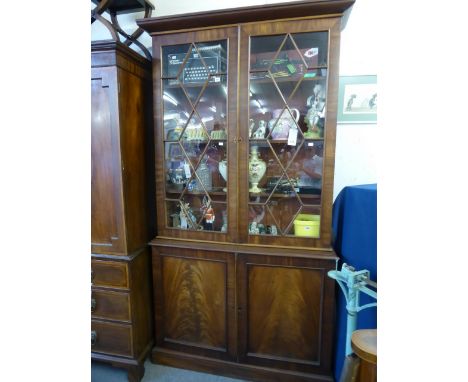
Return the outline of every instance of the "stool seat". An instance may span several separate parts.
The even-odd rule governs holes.
[[[377,329],[363,329],[354,331],[351,338],[351,346],[355,354],[360,358],[368,362],[373,364],[377,364]]]

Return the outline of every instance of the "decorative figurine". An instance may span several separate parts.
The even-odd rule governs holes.
[[[266,229],[264,225],[265,224],[260,224],[262,223],[258,224],[258,228],[259,234],[266,234]]]
[[[296,115],[293,118],[286,108],[283,113],[283,109],[279,109],[274,110],[273,114],[273,118],[268,122],[268,127],[271,132],[272,139],[287,139],[289,135],[290,128],[296,127],[300,117],[300,111],[295,108],[290,108],[291,112]]]
[[[174,213],[169,216],[172,218],[172,227],[176,228],[180,228],[180,217],[178,213]]]
[[[326,111],[325,108],[325,95],[322,86],[319,84],[315,84],[313,91],[314,95],[310,96],[307,100],[307,106],[310,107],[304,119],[308,127],[308,131],[304,133],[304,137],[310,139],[319,138],[323,138],[323,124]]]
[[[202,206],[204,221],[204,230],[208,230],[211,231],[213,230],[213,226],[215,219],[215,215],[213,207],[212,209],[211,203],[205,196],[203,199]]]
[[[227,218],[227,212],[228,211],[224,210],[222,212],[222,217],[223,223],[221,228],[221,232],[227,232],[227,225],[228,227]]]
[[[196,182],[195,186],[193,190],[196,191],[200,192],[204,191],[204,187],[207,191],[211,191],[212,187],[212,176],[211,171],[207,163],[208,162],[208,158],[209,157],[205,156],[200,163],[196,171],[198,178]]]
[[[278,233],[276,225],[272,225],[271,228],[271,235],[278,235]]]
[[[182,190],[185,184],[186,180],[185,174],[183,169],[184,168],[181,167],[173,169],[169,169],[167,173],[170,182],[174,185],[177,190]]]
[[[249,138],[251,138],[255,127],[255,123],[254,119],[250,119],[249,122]]]
[[[257,222],[253,221],[255,222],[250,223],[249,226],[249,234],[259,234],[259,230],[257,224]]]
[[[188,224],[188,220],[187,219],[186,214],[183,210],[182,207],[179,214],[180,226],[180,228],[183,229],[187,229],[189,228]]]
[[[180,201],[180,211],[179,215],[180,219],[180,227],[183,229],[188,229],[192,226],[196,229],[197,225],[196,219],[190,206],[189,203],[185,203],[182,199],[182,201]],[[191,221],[191,223],[188,222]]]
[[[207,137],[206,133],[203,128],[201,124],[194,123],[196,122],[192,118],[186,128],[184,135],[187,140],[190,141],[194,140],[205,141]]]
[[[266,170],[266,163],[260,158],[257,145],[253,145],[251,148],[251,153],[249,163],[249,180],[252,185],[248,192],[255,193],[259,193],[263,191],[259,188],[258,189],[258,184],[261,180],[265,174]]]
[[[260,139],[265,138],[266,134],[266,122],[263,120],[261,120],[260,119],[258,128],[254,131],[253,136],[253,138],[258,139]]]
[[[210,136],[211,134],[211,139],[216,140],[223,140],[227,138],[227,136],[225,130],[212,130]]]
[[[227,161],[225,158],[218,163],[218,168],[221,175],[223,179],[227,182]],[[222,191],[227,192],[227,188],[225,186]]]

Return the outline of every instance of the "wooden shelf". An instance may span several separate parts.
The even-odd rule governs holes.
[[[293,193],[287,193],[289,194],[283,193],[274,193],[272,196],[275,198],[296,198],[296,195]],[[305,194],[297,193],[298,196],[302,199],[320,199],[322,195],[310,194]],[[249,192],[249,197],[256,197],[258,196],[268,198],[271,194],[266,192],[258,193],[253,193]]]
[[[279,144],[283,144],[288,142],[288,139],[268,139],[264,138],[260,139],[259,138],[253,139],[252,138],[248,140],[251,142],[265,143],[266,144],[269,140],[269,142]],[[323,138],[304,138],[305,141],[322,141],[325,139]]]
[[[215,142],[225,142],[228,140],[226,139],[218,139],[210,138],[210,140],[196,140],[198,139],[188,140],[184,139],[180,140],[181,144],[186,143],[190,143],[205,144]],[[164,143],[178,143],[179,141],[179,140],[164,140]]]
[[[182,85],[185,88],[201,88],[206,85],[204,84],[207,82],[193,83],[185,83],[181,82],[180,84],[165,84],[163,85],[164,89],[182,89]],[[218,74],[213,74],[213,76],[226,76],[226,81],[213,82],[209,82],[206,87],[208,88],[212,88],[216,87],[220,85],[224,85],[227,86],[227,73],[216,73]],[[173,78],[162,78],[163,81],[172,80],[176,80]]]
[[[204,196],[206,192],[202,191],[187,191],[183,194],[185,195]],[[227,194],[226,192],[222,191],[208,191],[209,196],[210,195],[217,196],[226,196]],[[182,190],[166,189],[166,193],[171,194],[180,194],[183,192],[183,188]]]
[[[300,76],[278,77],[274,78],[275,82],[279,83],[283,83],[294,82],[296,83],[300,81],[302,77],[302,75]],[[252,82],[256,84],[273,84],[272,78],[260,78],[254,79],[250,78],[250,82]],[[314,77],[308,77],[303,79],[303,81],[322,81],[326,80],[327,76],[316,76]]]

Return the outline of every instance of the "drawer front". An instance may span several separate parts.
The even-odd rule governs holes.
[[[119,288],[129,288],[128,273],[127,268],[127,264],[123,262],[106,261],[98,260],[92,260],[91,264],[92,270],[92,284],[96,286],[112,287]]]
[[[101,318],[129,322],[131,321],[130,300],[130,295],[125,292],[118,292],[102,290],[94,290],[93,288],[91,295],[91,307],[92,318]]]
[[[132,341],[132,329],[131,325],[96,321],[97,320],[92,320],[91,325],[91,350],[95,352],[132,357],[133,356]]]

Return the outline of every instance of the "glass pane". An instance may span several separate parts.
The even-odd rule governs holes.
[[[183,44],[179,45],[164,46],[162,49],[161,62],[162,60],[162,78],[178,78],[182,69],[182,65],[188,58],[189,49],[192,49],[192,44]]]
[[[318,76],[313,78],[306,78],[304,77],[288,100],[288,104],[290,108],[298,111],[300,115],[298,124],[306,139],[316,139],[324,137],[326,110],[326,96],[327,92],[326,81],[326,77]]]
[[[163,78],[162,83],[163,91],[166,187],[166,198],[167,226],[180,229],[227,232],[227,144],[228,140],[227,111],[227,40],[162,47]]]
[[[306,68],[306,63],[302,57],[301,52],[297,48],[291,36],[288,34],[283,44],[277,54],[276,57],[269,70],[269,76],[276,79],[278,78],[293,77],[301,76]]]
[[[250,150],[249,163],[249,235],[275,235],[313,237],[318,237],[322,185],[323,163],[323,145],[326,111],[327,78],[328,32],[312,32],[306,33],[255,37],[251,37],[251,64],[249,88],[249,146]]]
[[[299,214],[296,215],[293,221],[293,223],[285,234],[293,236],[296,236],[312,238],[320,238],[320,208],[317,206],[303,206]]]
[[[263,70],[267,70],[272,66],[273,61],[286,37],[286,35],[279,35],[275,36],[260,36],[251,38],[251,47],[250,68],[252,71]],[[266,72],[263,74],[266,75]]]
[[[180,137],[190,117],[192,111],[192,107],[178,81],[169,86],[170,80],[163,80],[163,101],[164,139],[168,141],[177,141]]]
[[[328,48],[328,32],[324,31],[325,32],[312,32],[292,34],[292,37],[303,58],[307,65],[307,68],[315,68],[318,66],[327,66]]]
[[[320,205],[322,185],[323,163],[323,141],[306,141],[297,152],[295,159],[286,171],[287,175],[291,179],[299,197],[303,204]]]
[[[201,228],[199,223],[202,217],[200,210],[202,200],[198,197],[190,197],[175,201],[171,200],[166,202],[167,224],[168,227],[177,228],[187,230],[200,230]]]
[[[166,181],[166,194],[167,198],[178,199],[186,185],[188,177],[190,178],[189,174],[187,174],[185,166],[186,162],[182,148],[178,142],[165,143],[165,159]]]
[[[208,74],[218,74],[227,72],[227,40],[221,40],[219,41],[165,46],[162,49],[163,78],[179,78],[184,84],[189,83],[204,83],[208,78]]]
[[[196,104],[195,108],[205,128],[211,139],[227,139],[227,75],[217,75],[217,82],[212,83],[208,83],[201,93],[201,95]],[[186,88],[191,89],[192,87]]]

